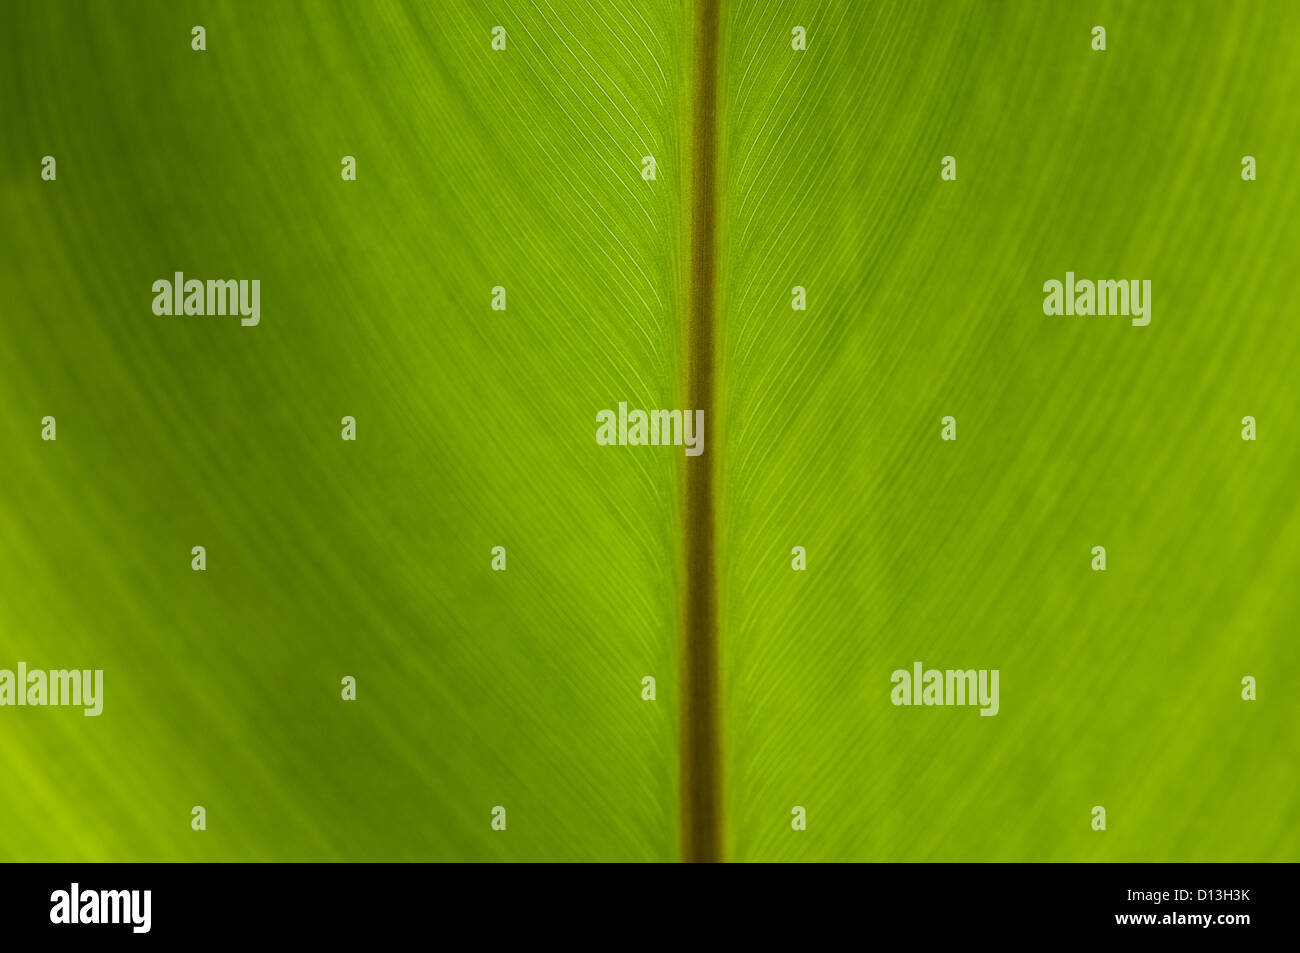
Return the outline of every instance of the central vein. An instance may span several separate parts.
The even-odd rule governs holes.
[[[714,480],[713,453],[685,460],[683,658],[681,781],[682,856],[685,861],[722,861],[723,838]],[[687,386],[690,407],[700,409],[716,435],[714,409],[716,230],[717,88],[720,0],[698,0],[694,33],[692,150],[688,306]]]

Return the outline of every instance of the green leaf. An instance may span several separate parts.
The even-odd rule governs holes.
[[[0,12],[0,215],[0,668],[103,669],[104,711],[0,706],[0,858],[8,860],[674,860],[692,853],[682,772],[702,713],[690,705],[692,632],[718,636],[718,824],[723,857],[739,860],[1294,860],[1298,857],[1293,629],[1300,616],[1295,373],[1300,333],[1288,318],[1300,196],[1290,165],[1300,143],[1287,108],[1300,94],[1300,9],[1283,0],[1243,5],[721,1],[717,51],[715,195],[700,187],[701,5],[560,0],[106,5],[20,0]],[[607,447],[593,440],[599,410],[691,408],[703,370],[698,308],[712,301],[713,397],[699,459],[675,447]],[[1043,283],[1065,275],[1153,281],[1152,323],[1043,314]],[[151,283],[180,271],[195,279],[260,279],[261,321],[153,314]],[[1000,670],[1001,710],[891,705],[891,672],[925,667]],[[689,607],[710,580],[718,594],[716,622]],[[714,543],[714,574],[688,556],[705,530]],[[703,485],[712,491],[708,524],[689,518]],[[697,239],[706,206],[718,231],[711,250]],[[1241,180],[1241,156],[1258,157],[1258,180]],[[1259,420],[1259,440],[1240,440],[1242,416]],[[1107,51],[1090,48],[1093,24],[1107,26]],[[1107,571],[1089,569],[1094,545],[1107,547]],[[192,806],[207,808],[207,830],[189,829]],[[1107,807],[1108,830],[1089,828],[1094,805]],[[1241,700],[1245,675],[1259,679],[1258,701]],[[956,417],[958,440],[939,439],[943,416]],[[57,441],[40,440],[44,416],[57,417]]]

